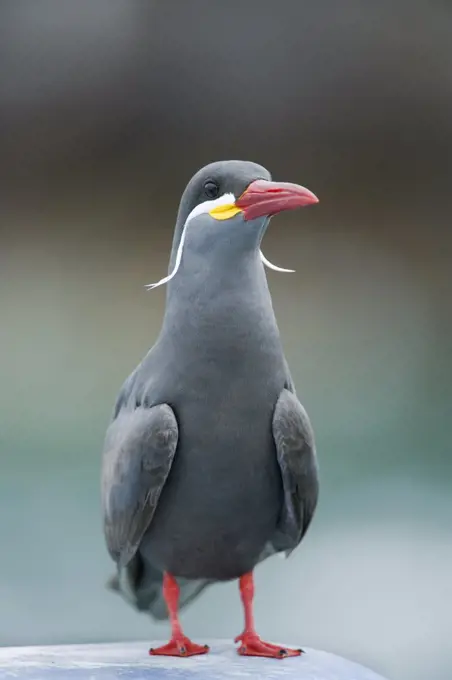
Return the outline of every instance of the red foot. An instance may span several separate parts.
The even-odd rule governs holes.
[[[291,649],[262,641],[256,633],[252,632],[245,632],[235,638],[234,642],[241,642],[241,644],[237,651],[239,655],[250,656],[254,656],[280,659],[288,657],[299,656],[303,653],[303,649]]]
[[[209,650],[208,645],[198,645],[185,636],[182,635],[177,637],[172,638],[169,643],[157,648],[152,648],[148,651],[150,655],[158,655],[180,657],[186,657],[195,655],[206,654]]]

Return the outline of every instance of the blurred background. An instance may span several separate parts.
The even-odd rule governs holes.
[[[225,158],[249,159],[267,166],[275,179],[304,183],[321,198],[315,209],[282,215],[272,222],[263,251],[276,264],[298,270],[294,275],[267,273],[286,352],[301,397],[315,425],[321,469],[321,497],[316,517],[303,545],[288,562],[272,559],[257,570],[257,614],[261,635],[336,652],[363,663],[396,680],[451,680],[452,521],[451,444],[452,370],[451,352],[452,8],[448,2],[321,0],[314,2],[130,0],[3,0],[0,6],[1,247],[0,252],[0,645],[165,638],[168,629],[135,612],[103,585],[113,570],[103,542],[99,506],[100,451],[114,400],[122,382],[156,339],[162,319],[165,291],[145,292],[144,285],[165,275],[178,201],[188,179],[204,163]],[[232,637],[240,631],[242,615],[235,582],[210,589],[182,617],[194,638]]]

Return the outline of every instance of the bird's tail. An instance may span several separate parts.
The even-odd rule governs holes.
[[[130,563],[107,581],[107,588],[121,594],[127,602],[140,612],[149,612],[154,619],[162,621],[168,618],[168,614],[162,591],[163,573],[148,564],[144,564],[140,556],[136,555]],[[179,609],[184,608],[190,603],[211,583],[205,580],[190,580],[177,578],[180,589],[180,596]]]

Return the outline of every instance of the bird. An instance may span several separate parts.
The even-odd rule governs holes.
[[[108,585],[139,611],[146,611],[157,620],[169,619],[172,639],[166,644],[149,650],[149,655],[185,657],[207,653],[210,646],[193,642],[182,629],[179,611],[213,583],[237,580],[244,613],[244,631],[235,638],[239,655],[280,658],[300,655],[304,650],[287,648],[263,640],[257,633],[254,620],[254,568],[273,554],[289,556],[306,534],[318,503],[319,471],[313,427],[304,407],[299,401],[283,349],[264,266],[285,271],[271,264],[262,254],[261,243],[270,220],[280,212],[319,203],[313,192],[297,184],[273,181],[268,169],[252,161],[215,161],[196,171],[182,194],[176,219],[167,276],[148,288],[166,285],[166,303],[158,339],[120,388],[105,437],[101,467],[101,497],[104,534],[108,551],[117,568]]]

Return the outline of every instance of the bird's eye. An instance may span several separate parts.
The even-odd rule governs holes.
[[[205,183],[204,187],[204,191],[208,198],[210,199],[214,199],[218,197],[219,193],[219,188],[217,184],[213,181],[210,180]]]

